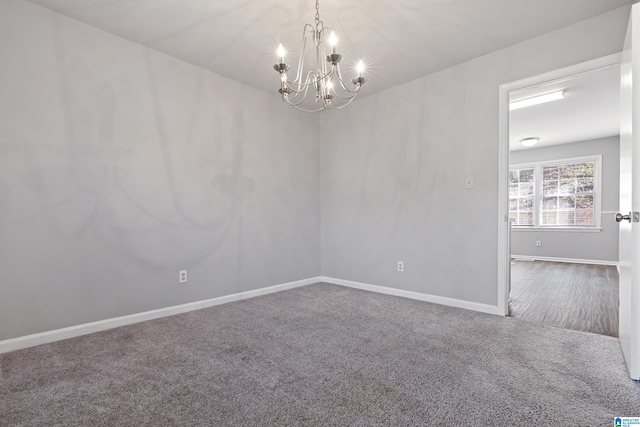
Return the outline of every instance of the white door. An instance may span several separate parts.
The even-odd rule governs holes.
[[[619,261],[620,273],[619,332],[620,342],[631,378],[640,380],[640,223],[635,221],[633,211],[640,212],[640,5],[633,5],[624,47],[621,69],[621,124],[620,147],[620,214],[629,217],[623,219],[619,217]],[[634,86],[632,82],[634,75],[637,81]],[[638,23],[638,27],[633,25],[634,21]]]

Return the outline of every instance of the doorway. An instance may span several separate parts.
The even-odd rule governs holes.
[[[571,142],[607,138],[603,135],[592,134],[595,138],[577,135],[558,136],[541,129],[541,135],[525,133],[515,121],[510,122],[510,102],[564,90],[567,98],[578,92],[567,89],[573,84],[581,84],[591,76],[613,70],[615,74],[620,63],[620,54],[606,57],[509,84],[500,87],[499,257],[499,311],[503,314],[548,324],[610,335],[617,335],[617,325],[610,321],[617,318],[611,309],[614,305],[617,314],[617,271],[614,266],[617,260],[617,239],[612,244],[616,249],[614,255],[603,256],[588,250],[600,246],[593,242],[608,233],[618,233],[613,218],[617,210],[617,194],[612,194],[614,201],[599,199],[603,183],[594,183],[595,190],[590,196],[551,191],[552,174],[583,167],[587,164],[600,168],[597,179],[602,179],[602,158],[583,156],[584,152],[570,153]],[[536,156],[525,155],[521,145],[511,152],[513,142],[540,137]],[[573,191],[583,193],[589,184],[587,178],[579,182],[574,178]],[[573,222],[568,224],[567,209],[569,201],[581,212],[572,212]],[[514,207],[513,186],[524,188]],[[585,216],[585,208],[593,208],[592,217]],[[586,279],[594,279],[580,289],[577,283],[585,283]],[[517,222],[513,230],[509,225],[510,219]],[[529,113],[542,110],[534,107],[529,109]],[[550,147],[563,144],[562,150]],[[572,126],[581,130],[588,126]],[[611,154],[602,156],[611,161]],[[589,145],[597,145],[598,141],[591,141]],[[552,151],[563,153],[551,156]],[[556,177],[555,186],[561,181]],[[614,161],[619,165],[619,157]]]
[[[510,95],[509,140],[509,214],[511,222],[511,282],[508,315],[531,322],[618,337],[618,278],[615,266],[618,260],[618,226],[614,219],[618,206],[620,167],[620,65],[612,65],[522,90]]]

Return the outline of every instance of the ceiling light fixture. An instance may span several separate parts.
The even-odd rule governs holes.
[[[538,137],[528,137],[519,140],[520,144],[525,147],[531,147],[535,145],[539,142],[540,138]]]
[[[331,28],[325,27],[319,16],[319,7],[318,0],[316,0],[315,25],[306,24],[303,30],[302,46],[295,80],[289,81],[286,73],[289,69],[289,65],[285,61],[286,50],[280,43],[277,50],[279,61],[273,68],[280,73],[281,88],[279,90],[283,101],[302,111],[309,112],[315,112],[327,109],[341,109],[350,104],[359,92],[361,87],[365,83],[364,72],[364,64],[362,60],[357,63],[355,76],[351,81],[354,87],[349,89],[343,80],[340,69],[341,55],[336,52],[337,37]],[[308,39],[315,45],[315,66],[305,74],[304,63],[304,55]],[[305,99],[310,88],[315,94],[315,100],[320,106],[316,108],[310,108],[302,104]],[[330,45],[330,54],[327,54],[326,43]],[[331,101],[338,99],[337,105]]]
[[[509,110],[514,110],[557,100],[564,99],[564,90],[559,90],[561,91],[557,91],[545,94],[524,99],[510,102]]]

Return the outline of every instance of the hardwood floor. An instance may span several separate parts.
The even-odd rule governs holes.
[[[515,261],[511,261],[511,288],[509,306],[509,315],[529,321],[582,331],[618,337],[618,273],[616,267],[609,266],[560,263],[540,261]]]

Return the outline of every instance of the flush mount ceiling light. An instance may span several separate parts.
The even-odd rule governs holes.
[[[514,110],[557,100],[564,99],[564,89],[559,91],[551,92],[549,93],[520,100],[516,101],[510,102],[509,109]]]
[[[348,88],[343,79],[340,69],[341,55],[336,52],[337,37],[331,28],[325,27],[319,16],[319,7],[318,0],[315,2],[315,25],[306,24],[303,30],[302,46],[295,79],[289,81],[286,73],[289,69],[289,65],[284,60],[286,52],[281,43],[278,47],[277,52],[280,62],[274,65],[274,69],[280,74],[281,86],[279,90],[283,101],[302,111],[309,112],[315,112],[327,109],[341,109],[350,104],[359,92],[361,87],[366,82],[363,74],[365,66],[361,59],[356,66],[356,75],[351,81],[352,87]],[[304,60],[305,49],[309,40],[315,47],[315,66],[309,69],[305,75]],[[315,95],[315,102],[319,106],[311,108],[303,104],[310,89]],[[331,53],[327,54],[327,43],[329,44]]]
[[[528,137],[519,140],[520,144],[525,147],[531,147],[535,145],[539,142],[540,138],[538,137]]]

